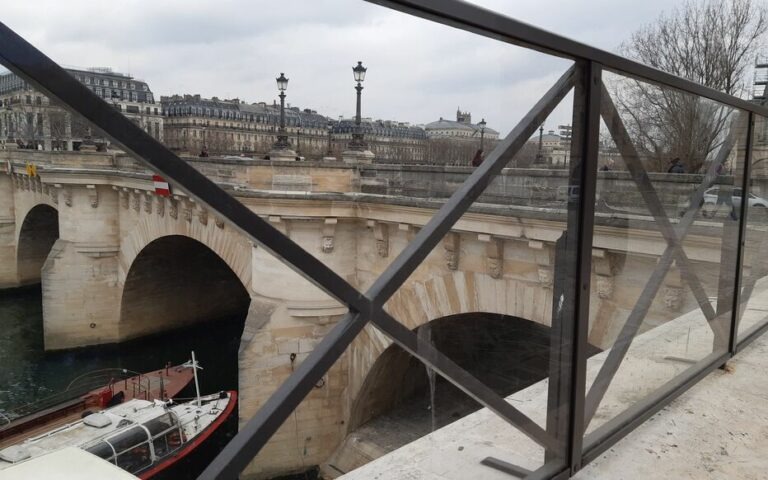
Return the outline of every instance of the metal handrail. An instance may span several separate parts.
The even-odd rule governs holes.
[[[236,478],[335,362],[369,321],[396,343],[477,400],[563,460],[531,474],[531,478],[564,478],[575,472],[599,450],[615,442],[647,414],[691,386],[696,379],[736,352],[734,348],[704,365],[697,363],[695,376],[676,383],[651,403],[640,403],[620,428],[608,425],[609,434],[588,452],[582,452],[585,410],[586,331],[588,326],[590,258],[594,211],[598,134],[601,111],[601,76],[604,69],[697,95],[747,112],[751,123],[756,113],[768,117],[768,109],[622,57],[583,44],[458,0],[367,0],[374,3],[502,41],[575,60],[577,64],[562,77],[461,186],[364,294],[352,285],[147,134],[4,25],[0,25],[0,61],[27,82],[101,128],[109,138],[203,204],[222,215],[232,225],[330,295],[349,307],[350,313],[340,320],[204,472],[201,479]],[[562,256],[558,264],[557,298],[566,299],[553,322],[553,356],[558,377],[550,379],[550,399],[559,398],[563,403],[550,406],[557,418],[549,414],[545,431],[429,344],[389,315],[382,307],[476,199],[529,137],[529,128],[536,128],[571,88],[575,88],[573,150],[583,162],[571,162],[569,175],[578,193],[568,197],[567,233],[557,243]],[[655,214],[671,243],[679,242],[688,230],[672,229],[662,209]],[[648,180],[640,164],[633,175],[638,183],[647,186]],[[742,202],[741,230],[743,234],[748,202]],[[734,335],[737,309],[733,310],[730,328]],[[655,199],[651,188],[647,202]]]

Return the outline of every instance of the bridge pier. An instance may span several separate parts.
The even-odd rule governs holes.
[[[117,279],[119,240],[118,202],[117,193],[109,187],[96,185],[66,185],[58,188],[60,237],[54,245],[42,269],[41,276],[43,295],[44,341],[46,350],[63,349],[118,341],[119,305],[120,298]]]
[[[302,362],[345,313],[347,309],[261,248],[254,248],[252,252],[253,274],[251,290],[252,299],[241,342],[239,354],[240,426],[244,425]],[[343,400],[348,376],[348,360],[345,354],[316,385],[290,418],[281,427],[243,473],[242,478],[255,479],[270,478],[292,472],[299,472],[326,460],[343,438],[347,406]],[[292,220],[288,225],[284,219],[272,217],[271,221],[304,248],[345,278],[355,282],[358,223],[354,222]],[[324,233],[319,225],[327,226]]]
[[[11,175],[0,175],[0,289],[11,288],[18,286],[18,281],[16,255],[16,229],[14,197],[14,189]]]

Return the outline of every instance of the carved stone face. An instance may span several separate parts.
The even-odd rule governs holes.
[[[177,201],[173,200],[170,200],[169,210],[169,214],[172,218],[176,219],[178,216],[178,205]]]
[[[503,260],[499,258],[492,257],[488,257],[488,270],[491,277],[497,279],[501,278],[503,274]]]
[[[445,250],[445,256],[447,267],[451,270],[458,270],[459,257],[458,252],[450,250]]]
[[[334,237],[326,236],[325,235],[322,239],[322,251],[325,253],[330,253],[333,251],[334,247]]]
[[[538,268],[538,272],[539,280],[543,285],[543,286],[548,288],[553,286],[553,278],[552,269],[548,266],[541,266],[541,264]]]
[[[665,306],[669,309],[674,311],[678,311],[681,309],[683,302],[683,289],[678,287],[667,287],[664,292],[664,300]]]
[[[384,240],[377,240],[376,243],[377,248],[377,252],[380,257],[385,258],[388,256],[388,241]]]
[[[598,275],[596,284],[598,297],[602,299],[608,299],[612,297],[614,285],[613,278],[608,276]]]
[[[157,197],[157,212],[160,217],[164,216],[165,205],[165,201],[163,197]]]

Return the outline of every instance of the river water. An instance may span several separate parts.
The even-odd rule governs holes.
[[[100,368],[121,368],[142,372],[161,368],[168,361],[177,364],[189,360],[193,349],[203,370],[199,372],[201,393],[209,393],[225,389],[237,389],[237,355],[244,318],[231,318],[217,319],[185,329],[114,345],[82,348],[67,351],[46,353],[43,348],[43,330],[41,294],[39,289],[9,291],[0,295],[0,412],[7,411],[66,389],[71,380],[80,375]]]

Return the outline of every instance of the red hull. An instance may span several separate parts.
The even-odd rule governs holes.
[[[227,406],[220,416],[191,441],[183,445],[183,447],[171,454],[148,470],[137,475],[142,479],[150,479],[164,473],[205,443],[217,430],[223,424],[230,418],[234,411],[237,404],[237,393],[234,391],[229,391],[230,399]]]

